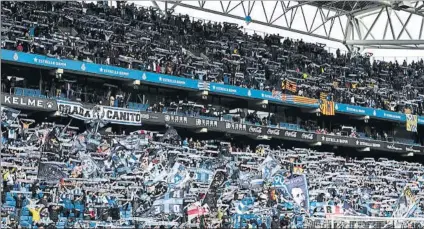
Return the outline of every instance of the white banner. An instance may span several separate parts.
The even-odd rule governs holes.
[[[141,115],[140,111],[123,108],[101,106],[98,107],[98,111],[101,112],[101,119],[111,123],[129,125],[141,125]]]
[[[140,111],[123,108],[103,106],[97,106],[90,108],[85,107],[80,103],[65,101],[57,101],[58,107],[58,111],[60,115],[67,115],[71,117],[83,120],[87,120],[100,119],[103,121],[112,123],[116,124],[131,125],[141,125],[141,115]]]
[[[88,108],[86,108],[80,103],[65,101],[58,100],[57,102],[59,114],[63,115],[67,115],[78,119],[86,120],[90,120],[95,118],[95,115],[92,109]]]

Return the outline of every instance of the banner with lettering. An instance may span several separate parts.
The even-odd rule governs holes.
[[[66,101],[58,100],[57,103],[58,107],[58,111],[60,115],[66,115],[75,118],[83,120],[91,120],[95,118],[95,114],[91,108],[84,107],[81,103]]]
[[[417,132],[418,119],[418,115],[406,114],[406,127],[407,131],[413,132]]]
[[[104,121],[116,124],[131,125],[141,125],[141,115],[140,111],[123,108],[114,107],[98,106],[98,112],[102,115],[98,116]]]
[[[10,94],[3,94],[2,92],[1,97],[1,104],[10,107],[18,109],[34,110],[51,111],[56,111],[57,109],[57,105],[55,100],[39,97],[22,96]]]

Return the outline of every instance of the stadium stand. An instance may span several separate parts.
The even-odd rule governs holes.
[[[2,174],[1,195],[1,228],[298,228],[423,228],[424,169],[421,156],[424,152],[417,118],[413,132],[413,124],[355,118],[335,113],[334,102],[388,110],[415,116],[422,114],[422,86],[423,62],[403,63],[370,62],[370,55],[328,53],[322,44],[313,44],[276,35],[259,36],[244,34],[235,24],[194,21],[187,16],[159,13],[153,8],[146,9],[127,4],[114,8],[99,4],[71,2],[2,2],[2,52],[12,50],[15,63],[2,61],[1,92],[1,162]],[[305,111],[298,107],[281,107],[217,95],[210,96],[175,88],[138,84],[128,80],[87,75],[72,70],[59,75],[51,69],[16,64],[23,53],[39,54],[60,60],[77,60],[86,63],[95,63],[184,78],[267,91],[278,97],[295,96],[303,101],[322,101],[318,107]]]
[[[41,122],[35,129],[16,124],[27,120],[5,115],[3,126],[7,133],[3,137],[2,158],[3,173],[2,210],[5,226],[12,228],[19,225],[23,228],[77,228],[117,226],[128,228],[140,228],[153,225],[161,225],[168,227],[183,225],[194,227],[244,228],[254,226],[263,228],[288,227],[305,227],[309,218],[325,218],[331,215],[344,215],[390,217],[397,216],[422,217],[422,197],[423,167],[418,163],[400,162],[383,158],[376,160],[369,158],[358,159],[337,156],[333,153],[301,148],[284,149],[280,147],[273,149],[268,145],[260,144],[253,148],[248,145],[242,146],[235,143],[213,140],[182,139],[174,128],[169,127],[164,134],[140,130],[124,135],[96,132],[94,127],[80,133],[69,126]],[[4,112],[20,112],[5,107]]]
[[[356,53],[341,54],[339,49],[335,54],[327,52],[321,44],[306,43],[301,40],[296,41],[276,35],[259,36],[244,34],[235,24],[192,21],[188,16],[160,15],[153,9],[138,8],[128,4],[119,9],[96,4],[64,3],[54,3],[6,2],[1,5],[5,10],[3,15],[2,48],[41,54],[53,57],[85,61],[143,70],[189,78],[269,91],[275,90],[317,99],[323,96],[327,99],[343,103],[416,114],[422,114],[422,77],[424,65],[423,59],[417,62],[406,63],[375,61],[371,64],[369,56],[362,56]]]

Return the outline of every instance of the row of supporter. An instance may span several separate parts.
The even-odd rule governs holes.
[[[336,102],[382,109],[399,112],[423,113],[422,95],[424,82],[422,80],[424,65],[423,61],[408,63],[370,61],[370,54],[360,55],[356,52],[343,55],[338,49],[335,54],[327,52],[323,44],[313,44],[276,35],[268,35],[264,37],[244,33],[239,26],[229,23],[216,23],[190,20],[189,16],[173,15],[168,12],[164,15],[159,14],[153,9],[139,8],[132,4],[120,5],[119,9],[96,4],[78,4],[66,3],[3,3],[5,28],[2,32],[2,48],[41,54],[53,57],[99,63],[188,78],[234,85],[242,87],[271,91],[276,90],[317,99],[324,93],[329,95]]]
[[[262,144],[248,144],[220,139],[196,140],[196,134],[184,140],[175,128],[170,127],[164,132],[139,130],[127,134],[110,132],[106,126],[90,123],[85,130],[48,122],[40,123],[18,117],[2,124],[4,142],[1,147],[3,184],[2,193],[2,221],[4,228],[71,228],[106,227],[141,228],[153,226],[168,228],[183,226],[200,228],[251,228],[308,227],[312,218],[326,219],[334,215],[393,217],[421,217],[424,209],[423,200],[424,168],[420,163],[402,162],[386,159],[340,157],[331,152],[323,152],[302,148],[289,149],[279,146],[275,148]],[[10,134],[11,126],[19,129],[18,134]],[[405,227],[411,223],[406,220],[396,226]]]

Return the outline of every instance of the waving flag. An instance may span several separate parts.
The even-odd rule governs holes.
[[[1,106],[1,124],[5,126],[7,126],[13,123],[16,119],[20,113],[20,111],[13,109]]]
[[[65,166],[67,166],[63,163],[46,162],[42,162],[39,166],[38,173],[38,178],[39,180],[50,181],[57,181],[63,178],[67,178],[68,174],[64,172],[65,170]]]
[[[417,117],[417,115],[407,114],[406,115],[406,127],[407,131],[412,132],[417,132],[418,115]]]
[[[190,221],[195,218],[200,216],[205,215],[209,213],[208,207],[207,205],[201,206],[200,202],[197,201],[189,206],[187,210],[188,220],[189,221]]]
[[[166,193],[163,199],[155,200],[153,204],[153,214],[159,214],[163,213],[168,214],[179,214],[183,212],[183,200],[184,196],[182,191],[180,190],[173,190],[167,193]]]
[[[272,176],[281,168],[277,161],[270,156],[267,156],[267,157],[262,163],[259,168],[262,173],[262,178],[265,180],[271,179]]]
[[[309,98],[301,96],[294,96],[294,100],[292,100],[296,103],[311,104],[311,105],[318,104],[318,100],[317,99]]]
[[[320,92],[320,100],[327,100],[328,93],[322,92]]]
[[[335,114],[335,103],[331,101],[326,100],[322,100],[320,106],[320,108],[321,114],[330,116],[334,116]]]
[[[393,216],[396,217],[411,217],[417,207],[417,203],[416,198],[409,187],[406,187],[398,200],[395,211],[394,210]]]
[[[297,91],[297,86],[296,82],[291,81],[287,80],[285,84],[285,89],[286,89],[294,93]]]

